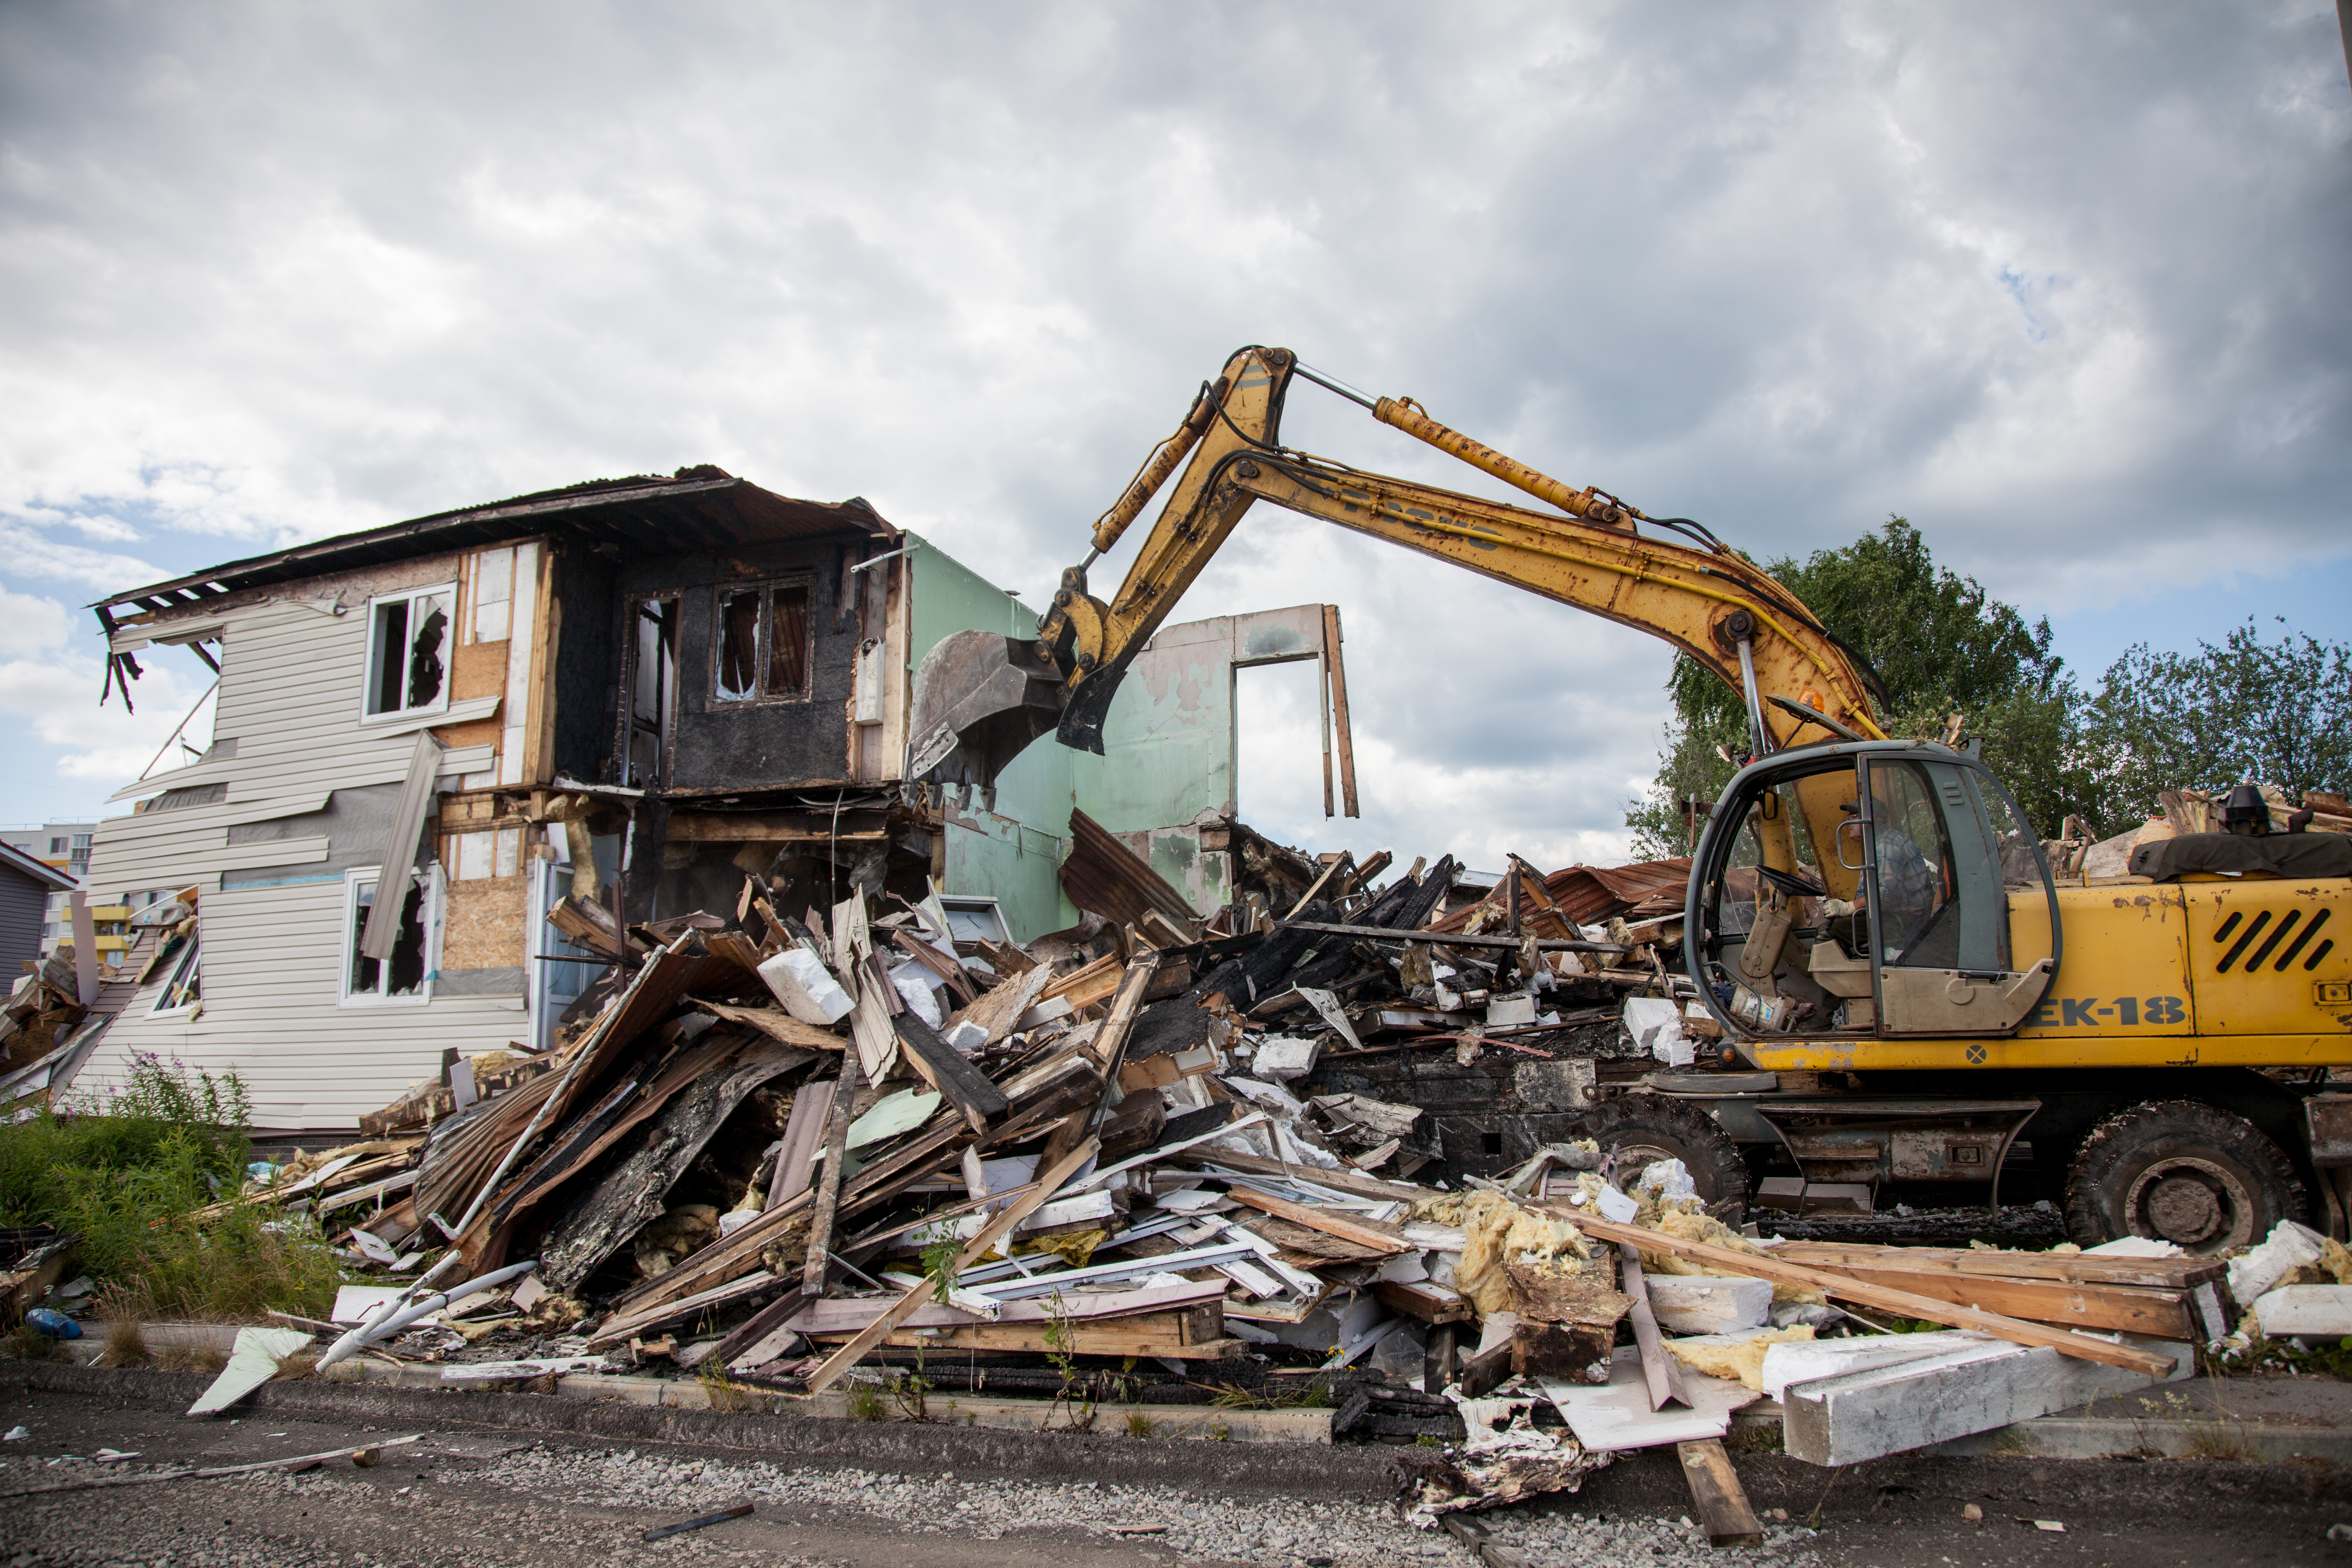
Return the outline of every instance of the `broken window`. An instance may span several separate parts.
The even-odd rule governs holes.
[[[171,966],[169,977],[151,1005],[152,1014],[168,1014],[195,1006],[202,998],[200,938],[193,931],[182,939],[184,950]]]
[[[800,699],[807,695],[810,659],[809,589],[805,580],[725,586],[718,589],[715,617],[713,697],[723,701]]]
[[[376,718],[435,711],[447,706],[447,675],[445,653],[449,638],[454,585],[445,584],[398,595],[376,598],[370,601],[371,637],[366,716]]]
[[[677,606],[676,598],[649,598],[634,601],[626,686],[629,695],[622,736],[623,784],[638,788],[659,787],[664,781],[677,699],[676,662]]]
[[[370,871],[354,873],[348,879],[345,925],[343,1000],[352,1003],[429,999],[429,936],[433,910],[432,883],[428,872],[412,872],[406,877],[398,931],[391,958],[382,962],[361,952],[361,943],[379,891],[379,873]]]

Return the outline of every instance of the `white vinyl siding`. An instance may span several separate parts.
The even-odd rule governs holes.
[[[235,742],[235,754],[173,771],[136,786],[139,795],[203,783],[226,783],[226,801],[108,820],[98,831],[89,885],[100,889],[198,888],[204,942],[202,1016],[150,1013],[167,976],[159,972],[115,1020],[75,1082],[74,1092],[100,1091],[119,1081],[132,1052],[153,1052],[216,1072],[234,1068],[251,1097],[257,1128],[344,1129],[438,1070],[445,1048],[475,1054],[530,1037],[520,997],[437,994],[425,1002],[342,1005],[347,877],[353,847],[320,836],[229,845],[230,827],[322,810],[331,791],[398,784],[407,775],[418,725],[499,716],[509,748],[520,740],[523,689],[512,661],[527,658],[541,558],[536,544],[515,551],[509,693],[456,703],[432,718],[363,723],[359,716],[369,671],[371,627],[366,598],[404,593],[402,576],[377,571],[359,591],[344,590],[345,614],[324,614],[334,582],[298,584],[283,598],[204,616],[223,626],[215,736]],[[443,758],[440,788],[453,789],[463,773],[499,767],[500,746],[456,747]],[[457,577],[458,558],[444,554],[411,563],[405,584],[425,588]],[[221,890],[220,873],[282,868],[278,885]],[[366,845],[362,859],[373,863],[381,846]]]
[[[519,997],[437,996],[428,1005],[341,1007],[339,983],[343,954],[344,879],[331,881],[205,894],[202,906],[205,996],[203,1015],[192,1023],[147,1014],[163,982],[159,973],[115,1021],[75,1084],[75,1091],[101,1091],[119,1079],[132,1052],[153,1052],[216,1072],[234,1068],[253,1101],[256,1126],[279,1129],[350,1127],[359,1116],[389,1104],[416,1080],[437,1076],[445,1047],[471,1056],[528,1038],[529,1024]]]

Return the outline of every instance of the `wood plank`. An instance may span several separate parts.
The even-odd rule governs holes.
[[[1037,1001],[1066,995],[1071,996],[1073,1008],[1090,1005],[1111,994],[1124,968],[1124,960],[1115,952],[1104,955],[1076,970],[1053,981],[1038,994]],[[1085,992],[1084,998],[1072,994]]]
[[[668,1273],[634,1287],[614,1301],[614,1310],[636,1310],[650,1303],[708,1287],[753,1265],[753,1260],[814,1199],[804,1193],[689,1256]],[[888,1200],[905,1186],[947,1167],[971,1135],[958,1117],[944,1112],[934,1117],[928,1129],[848,1179],[840,1208],[844,1215]],[[1076,1103],[1063,1086],[1041,1099],[979,1142],[984,1148],[1034,1135],[1039,1128],[1066,1114]]]
[[[1761,1546],[1764,1534],[1719,1439],[1678,1442],[1676,1447],[1696,1508],[1712,1547]]]
[[[1425,1323],[1435,1324],[1475,1321],[1476,1314],[1466,1299],[1448,1288],[1426,1282],[1380,1281],[1375,1287],[1376,1298],[1395,1311]]]
[[[1525,939],[1501,935],[1470,935],[1438,931],[1299,921],[1278,921],[1276,930],[1349,936],[1377,942],[1425,942],[1433,945],[1474,948],[1518,949]],[[1578,941],[1538,939],[1538,950],[1622,954],[1632,951],[1629,946]]]
[[[1814,1287],[1831,1296],[1950,1326],[1974,1328],[2012,1342],[2054,1349],[2067,1355],[2121,1367],[2150,1376],[2166,1376],[2174,1364],[2168,1358],[2053,1327],[1952,1304],[1908,1291],[1867,1283],[1838,1274],[1673,1237],[1609,1221],[1560,1204],[1546,1202],[1535,1205],[1595,1237],[1720,1268],[1728,1272]]]
[[[1110,1291],[1073,1291],[1056,1306],[1050,1296],[1003,1302],[996,1325],[1044,1325],[1057,1315],[1074,1321],[1094,1321],[1171,1312],[1222,1300],[1227,1288],[1221,1280]],[[805,1303],[791,1320],[791,1326],[803,1334],[845,1336],[868,1327],[890,1305],[890,1298],[865,1297]],[[962,1327],[982,1321],[973,1314],[937,1301],[924,1304],[899,1324],[902,1329]],[[987,1294],[988,1286],[976,1286],[976,1292]]]
[[[1693,1404],[1677,1359],[1667,1354],[1648,1296],[1645,1279],[1637,1248],[1621,1243],[1620,1277],[1623,1291],[1632,1302],[1628,1316],[1633,1327],[1645,1397],[1653,1413],[1663,1409],[1670,1398],[1688,1409]]]
[[[1228,1188],[1228,1196],[1280,1218],[1312,1228],[1385,1256],[1408,1250],[1411,1245],[1397,1227],[1367,1219],[1296,1203],[1266,1194],[1236,1184]]]
[[[694,999],[696,1005],[719,1018],[749,1026],[781,1043],[834,1052],[844,1052],[850,1042],[827,1029],[803,1022],[779,1008],[736,1005],[698,997]]]
[[[1360,816],[1351,723],[1342,652],[1342,640],[1339,605],[1324,605],[1324,651],[1328,668],[1328,679],[1344,816],[1352,819]]]
[[[1300,1181],[1357,1196],[1411,1204],[1437,1195],[1435,1189],[1390,1182],[1355,1172],[1305,1167],[1267,1157],[1219,1149],[1198,1156],[1202,1161],[1234,1171]]]
[[[874,842],[887,837],[887,813],[870,812],[842,813],[837,827],[825,813],[675,813],[668,817],[664,837],[670,843],[700,842],[782,843],[791,842]]]
[[[819,1079],[803,1084],[794,1095],[781,1148],[772,1172],[767,1208],[775,1208],[809,1189],[815,1149],[829,1123],[837,1079]]]
[[[1081,1169],[1096,1152],[1096,1142],[1090,1136],[1044,1173],[1031,1191],[999,1212],[961,1251],[948,1272],[960,1273],[975,1263]],[[840,1380],[864,1354],[888,1337],[936,1291],[935,1283],[928,1278],[908,1289],[898,1301],[829,1358],[807,1382],[807,1392],[819,1394]]]
[[[826,1156],[814,1195],[812,1226],[804,1256],[802,1293],[810,1299],[823,1298],[831,1260],[830,1253],[843,1184],[849,1131],[860,1064],[858,1052],[844,1051],[842,1068],[829,1111]]]
[[[910,1066],[964,1116],[975,1133],[985,1132],[991,1121],[1003,1115],[1010,1104],[1005,1095],[966,1059],[939,1037],[910,1008],[890,1021]]]
[[[1906,1268],[1943,1268],[1960,1273],[2098,1286],[2130,1286],[2185,1289],[2225,1277],[2226,1261],[2200,1257],[2154,1258],[1979,1249],[1951,1249],[1815,1242],[1785,1242],[1770,1249],[1775,1256],[1811,1267],[1890,1267]]]
[[[2126,1332],[2168,1340],[2189,1340],[2199,1338],[2187,1293],[2145,1287],[2076,1285],[2059,1281],[1967,1275],[1934,1268],[1862,1268],[1844,1265],[1822,1266],[1849,1278],[2031,1321],[2082,1330]]]

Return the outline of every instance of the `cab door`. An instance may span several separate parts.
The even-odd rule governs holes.
[[[2019,963],[2011,932],[2011,892],[2032,887],[2049,902],[2055,928],[2055,893],[2038,847],[2005,791],[1982,766],[1958,753],[1923,746],[1900,746],[1864,753],[1856,834],[1840,834],[1841,857],[1860,838],[1861,871],[1869,900],[1868,947],[1878,997],[1879,1034],[1888,1037],[2003,1035],[2012,1032],[2039,1005],[2055,970],[2055,956]]]

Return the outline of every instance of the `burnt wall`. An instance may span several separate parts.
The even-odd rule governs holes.
[[[562,615],[556,649],[553,762],[558,775],[596,783],[608,779],[618,697],[619,655],[615,639],[618,619],[617,562],[579,542],[567,541],[556,547],[554,593]]]
[[[840,604],[841,577],[848,553],[865,535],[748,548],[720,556],[703,552],[623,561],[608,635],[621,638],[631,603],[637,595],[675,592],[678,597],[678,701],[666,784],[668,792],[711,792],[842,782],[848,773],[848,708],[861,630],[856,615]],[[717,604],[721,589],[778,577],[797,577],[806,581],[812,647],[806,696],[785,700],[723,701],[714,700]],[[617,695],[605,704],[605,752],[610,753],[618,721]],[[608,663],[615,680],[620,670],[617,656]]]

